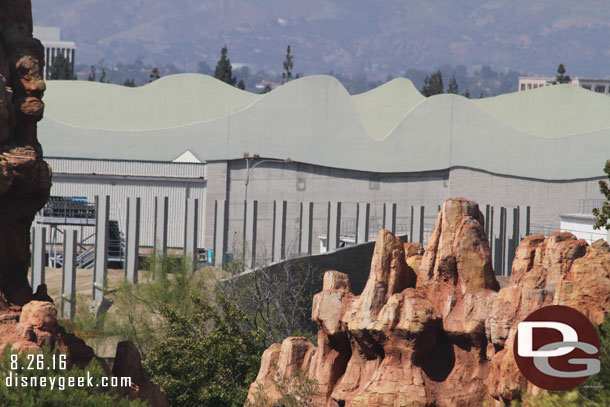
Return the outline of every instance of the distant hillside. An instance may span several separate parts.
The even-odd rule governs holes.
[[[196,71],[200,59],[213,66],[218,58],[220,48],[226,43],[233,63],[247,63],[255,69],[280,70],[287,44],[292,44],[296,70],[307,74],[335,72],[364,72],[370,75],[402,74],[408,67],[429,69],[445,63],[470,67],[486,64],[498,69],[510,68],[537,73],[553,74],[559,62],[563,62],[571,75],[608,76],[608,60],[610,56],[610,2],[599,0],[570,1],[566,0],[474,0],[467,2],[432,0],[407,1],[403,0],[316,0],[300,1],[260,0],[129,0],[32,0],[35,25],[60,25],[64,38],[77,41],[79,62],[89,64],[104,59],[106,63],[134,61],[139,54],[148,62],[161,65],[172,62],[182,70],[188,61],[190,71]]]

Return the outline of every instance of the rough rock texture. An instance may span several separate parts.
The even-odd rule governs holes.
[[[500,291],[491,266],[491,255],[483,227],[483,219],[477,204],[463,199],[449,199],[443,206],[424,254],[421,245],[405,244],[388,231],[380,230],[372,260],[369,278],[362,294],[357,296],[352,293],[347,275],[336,271],[327,271],[324,277],[323,290],[313,298],[312,319],[319,327],[317,348],[301,338],[288,338],[281,344],[272,345],[264,354],[260,371],[250,390],[250,398],[260,385],[273,400],[280,397],[272,382],[275,364],[283,375],[302,369],[318,382],[316,406],[435,406],[442,407],[490,405],[508,405],[528,384],[519,372],[511,352],[517,323],[537,308],[551,304],[571,305],[599,324],[610,307],[610,249],[606,243],[597,242],[590,246],[570,234],[556,233],[546,239],[542,236],[530,236],[517,248],[510,285]]]
[[[13,305],[6,311],[0,313],[0,355],[4,350],[7,344],[11,344],[12,350],[25,351],[38,351],[44,346],[57,346],[60,351],[67,353],[68,367],[75,365],[82,368],[86,367],[95,356],[92,349],[86,345],[84,341],[66,332],[57,322],[57,312],[53,304],[49,302],[32,300],[21,308]]]
[[[42,75],[42,68],[44,61],[43,48],[40,42],[32,37],[31,1],[22,0],[0,1],[0,232],[0,291],[4,293],[8,301],[15,304],[22,305],[32,299],[32,292],[27,280],[27,273],[30,255],[30,227],[36,212],[44,206],[49,194],[51,183],[51,170],[42,159],[42,149],[37,140],[36,129],[37,123],[42,117],[44,106],[41,100],[45,87]]]
[[[137,397],[148,402],[150,406],[163,407],[168,407],[169,403],[164,393],[150,381],[141,363],[141,357],[135,345],[131,341],[118,342],[114,366],[113,365],[112,374],[117,377],[132,377],[132,387],[125,390],[125,395],[135,399]]]
[[[41,100],[45,87],[42,75],[44,60],[43,48],[40,42],[32,37],[32,25],[31,4],[29,0],[1,0],[0,5],[0,356],[9,343],[14,350],[22,352],[38,351],[46,346],[57,346],[59,350],[67,354],[68,369],[74,365],[85,369],[95,356],[92,349],[82,340],[67,332],[57,323],[57,311],[42,284],[34,295],[27,279],[30,254],[30,228],[36,212],[43,207],[49,195],[51,184],[51,170],[42,158],[42,149],[37,139],[36,124],[42,117],[44,106]],[[166,407],[168,403],[165,395],[148,380],[141,367],[139,353],[124,343],[117,351],[118,361],[117,370],[122,376],[130,375],[136,386],[124,395],[132,397],[139,397],[150,402],[151,406]],[[108,375],[112,374],[104,362],[98,359]]]

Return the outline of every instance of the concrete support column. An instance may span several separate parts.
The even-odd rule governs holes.
[[[498,208],[494,208],[493,221],[493,237],[492,260],[494,271],[496,275],[503,275],[504,263],[504,256],[506,232],[506,208],[502,207]]]
[[[155,257],[165,257],[167,253],[167,239],[168,217],[168,197],[155,197],[155,216],[154,239]]]
[[[256,267],[256,246],[257,230],[258,200],[249,200],[245,202],[244,229],[244,236],[243,240],[244,250],[244,255],[246,267],[252,269]]]
[[[227,248],[227,229],[228,225],[227,220],[228,209],[226,200],[216,200],[215,203],[214,232],[214,242],[213,246],[214,262],[215,267],[222,268],[225,262],[225,255]]]
[[[285,259],[286,222],[287,201],[282,201],[274,200],[273,224],[272,247],[272,261],[275,262]]]
[[[313,202],[301,202],[300,207],[300,227],[299,252],[302,254],[312,254],[312,242],[313,220]]]
[[[199,227],[198,226],[199,219],[198,214],[199,204],[199,200],[195,198],[189,198],[186,200],[185,217],[184,255],[185,257],[189,261],[193,271],[195,271],[197,267],[197,261],[198,243],[197,239]]]
[[[396,203],[384,203],[383,210],[383,227],[388,230],[389,230],[393,233],[397,232],[396,231]]]
[[[518,243],[519,233],[519,209],[517,208],[507,209],[506,218],[506,233],[505,242],[503,275],[508,276],[511,274],[513,261]]]
[[[216,201],[222,200],[229,202],[229,178],[228,161],[207,161],[205,168],[205,186],[203,210],[205,233],[203,242],[200,242],[201,247],[209,248],[213,248],[215,239]],[[228,213],[228,210],[224,212]]]
[[[31,283],[33,292],[36,292],[39,285],[45,284],[46,249],[46,228],[32,229],[33,235],[33,242],[32,271]]]
[[[487,204],[485,207],[483,212],[484,216],[484,223],[485,221],[484,228],[485,235],[489,240],[490,232],[491,228],[490,228],[492,220],[492,209],[491,205]]]
[[[424,224],[425,206],[411,206],[411,216],[410,241],[414,243],[424,243]]]
[[[107,194],[106,196],[101,198],[99,196],[95,196],[96,218],[95,249],[95,260],[93,280],[93,299],[98,302],[102,302],[104,298],[104,292],[106,284],[108,244],[109,236],[109,220],[110,198]]]
[[[526,236],[530,235],[530,206],[518,206],[519,214],[519,244]]]
[[[369,239],[369,227],[370,203],[357,203],[357,213],[356,236],[356,244],[367,242]]]
[[[139,258],[140,224],[140,215],[141,201],[139,197],[135,198],[127,198],[127,216],[126,251],[125,268],[127,280],[131,283],[138,283]]]
[[[488,228],[488,232],[487,236],[490,249],[493,257],[494,247],[494,232],[496,227],[495,220],[496,214],[495,216],[496,209],[494,206],[490,206],[489,209],[489,219],[487,223],[489,224]],[[493,262],[492,265],[493,267]]]
[[[76,294],[75,284],[76,276],[76,251],[77,233],[76,229],[71,231],[66,231],[64,235],[64,250],[62,276],[61,303],[61,318],[72,320],[74,318]]]
[[[327,251],[331,251],[335,250],[339,247],[340,241],[340,233],[341,211],[341,202],[329,202],[328,205],[327,230]]]

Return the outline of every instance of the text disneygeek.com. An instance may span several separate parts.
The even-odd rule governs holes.
[[[7,388],[28,387],[48,387],[52,390],[56,389],[63,390],[67,387],[99,387],[104,388],[115,387],[131,387],[132,383],[131,377],[102,376],[95,381],[89,372],[84,376],[33,376],[21,374],[24,371],[66,370],[66,355],[54,355],[50,358],[45,359],[42,354],[35,355],[29,353],[26,365],[20,366],[17,355],[11,355],[10,372],[6,377],[4,383]]]

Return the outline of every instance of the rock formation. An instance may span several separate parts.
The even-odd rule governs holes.
[[[610,249],[606,243],[596,242],[591,246],[567,233],[555,233],[546,239],[542,236],[529,236],[518,247],[513,266],[510,285],[500,290],[492,269],[490,250],[483,228],[483,218],[477,204],[463,199],[450,199],[444,203],[424,254],[420,255],[421,245],[403,243],[389,231],[381,230],[377,239],[368,281],[361,295],[352,294],[347,274],[329,270],[324,274],[323,289],[313,299],[312,318],[319,328],[317,348],[302,338],[289,338],[265,351],[258,377],[251,387],[249,397],[253,397],[260,385],[271,399],[280,397],[272,382],[276,365],[282,375],[290,375],[300,368],[317,381],[316,406],[414,406],[465,407],[482,405],[486,401],[493,405],[508,405],[528,384],[519,372],[512,355],[512,346],[517,323],[537,308],[552,304],[564,304],[578,309],[598,324],[610,306]]]
[[[42,150],[37,138],[36,129],[37,123],[42,117],[44,106],[41,100],[45,87],[42,75],[42,68],[44,61],[43,48],[40,42],[32,37],[32,22],[30,1],[22,0],[0,2],[0,232],[0,292],[4,293],[8,301],[15,304],[22,305],[32,299],[32,292],[27,280],[27,276],[30,254],[30,228],[36,212],[43,207],[48,197],[51,185],[51,170],[42,159]]]
[[[0,355],[9,343],[14,350],[26,352],[38,351],[46,346],[55,347],[67,354],[67,365],[84,368],[96,357],[92,349],[82,340],[67,332],[57,323],[57,312],[43,284],[34,295],[27,279],[30,255],[30,227],[37,211],[41,209],[48,198],[51,186],[51,169],[43,160],[42,148],[37,139],[37,122],[42,118],[44,106],[41,100],[45,89],[42,73],[44,54],[42,44],[32,37],[32,25],[31,4],[29,0],[0,1]],[[148,380],[141,367],[139,355],[135,356],[127,344],[117,348],[117,357],[127,359],[119,361],[116,371],[122,375],[131,374],[136,387],[124,391],[125,396],[141,398],[148,401],[152,407],[168,405],[165,395]],[[107,374],[112,374],[104,362],[100,360]]]

